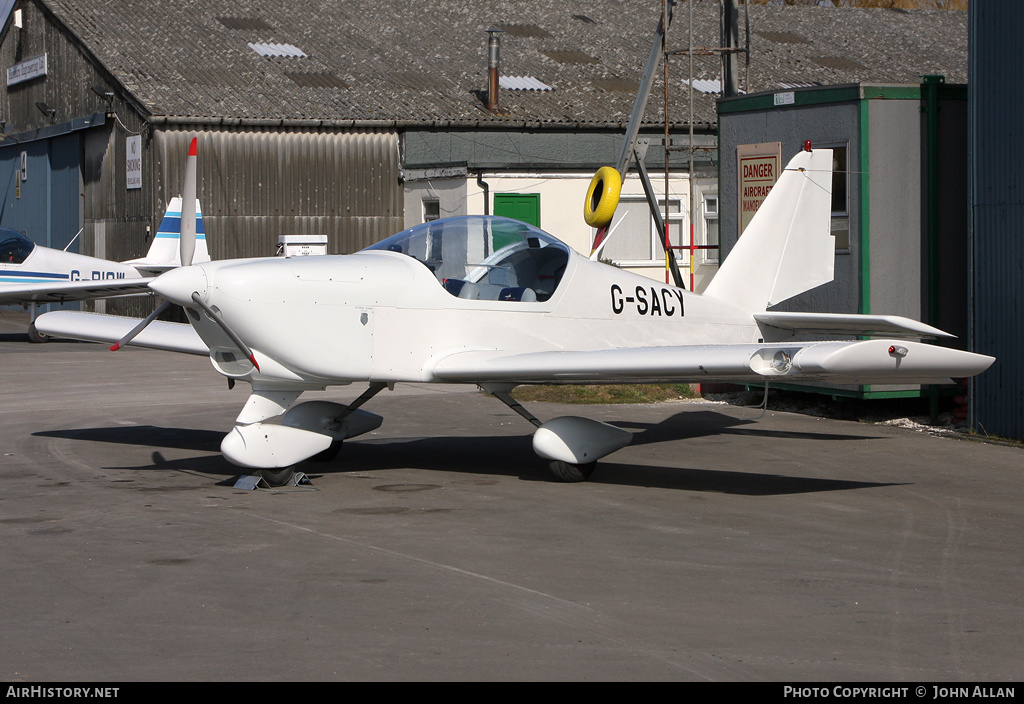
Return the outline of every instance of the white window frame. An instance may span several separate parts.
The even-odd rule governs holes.
[[[701,230],[696,237],[699,245],[706,246],[712,244],[709,240],[709,221],[715,221],[718,234],[718,241],[713,244],[720,246],[720,215],[721,201],[716,188],[709,188],[698,191],[700,198],[700,216]],[[719,265],[719,249],[714,250],[696,250],[695,260],[704,265]],[[712,211],[709,207],[709,200],[714,200],[715,206]]]
[[[648,212],[648,216],[651,258],[645,259],[612,259],[616,265],[627,267],[665,267],[664,250],[662,244],[663,233],[658,232],[658,227],[653,217],[649,212],[649,206],[645,197],[629,195],[620,197],[620,206],[625,203],[641,207]],[[675,206],[676,212],[669,212],[669,227],[678,226],[681,240],[680,244],[689,245],[689,230],[686,216],[684,198],[672,196],[668,200],[670,206]],[[689,250],[674,250],[680,268],[689,268],[689,257],[681,254]],[[617,238],[631,234],[621,231],[615,231],[609,245]],[[658,206],[664,218],[665,198],[658,198]],[[612,228],[617,220],[613,219]],[[605,258],[611,258],[609,254]]]

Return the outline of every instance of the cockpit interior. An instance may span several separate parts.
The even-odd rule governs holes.
[[[23,263],[35,247],[35,243],[17,231],[6,228],[0,228],[0,263],[11,263],[18,264]]]
[[[367,248],[402,253],[419,261],[431,271],[447,292],[462,299],[543,302],[550,298],[560,283],[569,259],[568,247],[541,229],[517,220],[493,216],[468,216],[436,220],[415,226]]]

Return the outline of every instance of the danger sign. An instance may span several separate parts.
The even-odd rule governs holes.
[[[778,179],[781,161],[781,143],[770,143],[768,144],[745,145],[738,147],[738,155],[739,197],[739,230],[741,235]]]

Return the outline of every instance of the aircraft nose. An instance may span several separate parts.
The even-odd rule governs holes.
[[[192,293],[197,292],[204,297],[207,289],[207,278],[205,270],[200,266],[189,266],[170,270],[154,279],[149,287],[165,298],[177,304],[184,306],[194,305],[192,299]]]

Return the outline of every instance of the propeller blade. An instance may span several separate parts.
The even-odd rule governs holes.
[[[128,333],[116,343],[110,347],[110,351],[117,351],[132,340],[156,318],[161,313],[171,306],[171,302],[166,300],[161,305],[156,308],[150,315],[138,324]]]
[[[196,209],[197,187],[197,138],[192,138],[187,159],[181,197],[182,199],[180,226],[180,266],[191,266],[196,246]]]
[[[198,292],[192,293],[192,300],[207,313],[208,317],[216,323],[242,353],[248,358],[258,372],[260,368],[252,352],[248,347],[216,312],[204,302]]]

